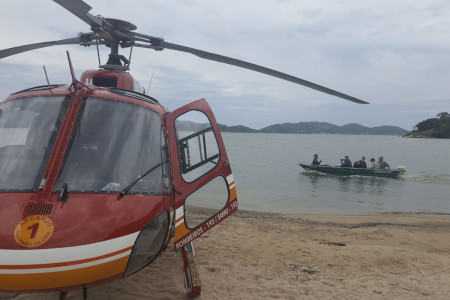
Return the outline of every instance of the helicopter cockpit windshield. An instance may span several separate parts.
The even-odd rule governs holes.
[[[5,102],[0,107],[2,111],[0,119],[0,190],[19,191],[37,190],[40,184],[58,133],[66,112],[70,98],[63,96],[38,96],[34,97],[21,98]]]
[[[58,180],[55,186],[55,190],[59,190],[65,182],[70,192],[119,192],[151,168],[151,167],[167,160],[167,153],[161,118],[158,114],[146,108],[128,103],[91,97],[84,100],[80,109],[69,143]],[[169,170],[167,164],[162,165],[144,177],[131,188],[130,193],[151,194],[165,194],[170,192]]]

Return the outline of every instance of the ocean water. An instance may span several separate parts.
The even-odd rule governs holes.
[[[416,139],[391,136],[339,135],[315,134],[222,133],[236,183],[240,209],[257,211],[300,214],[356,214],[398,212],[450,214],[450,140],[434,139]],[[311,163],[314,153],[318,154],[323,164],[340,165],[340,159],[347,154],[352,162],[359,160],[362,155],[366,155],[366,163],[371,157],[378,158],[381,154],[393,169],[398,166],[406,167],[406,174],[401,180],[393,179],[362,177],[339,177],[330,175],[306,172],[297,164],[301,162]]]

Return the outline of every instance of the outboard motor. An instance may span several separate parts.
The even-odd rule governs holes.
[[[400,176],[402,176],[406,171],[406,170],[405,166],[399,166],[395,168],[397,169],[396,170],[400,172]]]

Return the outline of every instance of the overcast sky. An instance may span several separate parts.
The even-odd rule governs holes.
[[[370,102],[370,105],[360,105],[298,85],[255,72],[202,59],[189,54],[168,50],[158,52],[141,48],[134,48],[131,63],[131,72],[146,88],[154,71],[150,94],[171,110],[200,98],[205,98],[211,106],[219,123],[230,125],[243,125],[257,129],[276,123],[314,121],[328,122],[338,125],[357,123],[367,126],[394,125],[410,130],[420,121],[434,117],[441,112],[450,112],[450,1],[444,0],[366,0],[315,0],[226,0],[138,0],[121,1],[111,0],[85,0],[92,7],[91,14],[127,20],[135,24],[139,33],[162,37],[167,41],[247,61],[277,70],[339,91]],[[1,49],[27,44],[75,37],[78,32],[88,32],[91,28],[52,0],[0,0]],[[84,70],[97,68],[98,61],[95,47],[57,46],[33,51],[0,60],[0,98],[4,98],[11,93],[28,87],[46,84],[42,65],[46,66],[51,83],[70,83],[70,75],[65,51],[69,49],[78,78]],[[101,50],[103,64],[107,60],[108,49]],[[125,49],[120,53],[128,57],[130,49]]]

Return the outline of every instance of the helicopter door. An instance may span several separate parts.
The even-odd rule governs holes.
[[[192,241],[206,232],[236,211],[237,211],[237,199],[234,181],[230,166],[221,135],[213,114],[205,99],[200,99],[178,109],[168,115],[166,121],[169,136],[170,156],[173,166],[173,175],[175,195],[175,227],[174,244],[176,250],[181,249]]]

